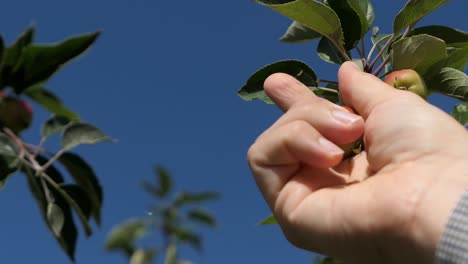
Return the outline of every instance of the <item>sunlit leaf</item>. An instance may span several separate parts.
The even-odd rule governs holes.
[[[52,92],[40,86],[34,86],[24,92],[27,96],[52,113],[58,115],[66,117],[71,120],[76,121],[80,119],[79,115],[74,112],[68,108],[64,105],[62,103]]]
[[[305,63],[300,61],[294,60],[285,60],[283,61],[279,61],[266,66],[257,71],[249,78],[244,86],[238,91],[238,95],[244,100],[249,101],[256,99],[262,100],[268,103],[272,103],[270,99],[266,95],[263,89],[263,85],[266,79],[271,75],[275,73],[285,73],[293,76],[301,82],[308,86],[317,86],[317,78],[315,72]]]
[[[108,141],[112,141],[112,139],[106,135],[100,130],[94,126],[90,124],[82,122],[76,122],[67,126],[63,132],[61,140],[63,149],[68,150],[82,144],[95,144],[101,142]]]
[[[311,29],[306,26],[295,21],[292,22],[292,23],[284,34],[280,39],[280,40],[284,42],[295,43],[299,43],[309,41],[315,39],[321,38],[322,36],[321,34]]]
[[[448,1],[449,0],[409,0],[405,6],[397,15],[394,20],[393,27],[393,33],[397,34],[407,27],[417,22],[425,16],[433,11]]]
[[[133,252],[133,246],[136,241],[144,236],[148,230],[147,229],[148,227],[146,222],[142,220],[138,219],[130,219],[123,223],[113,227],[106,239],[105,246],[106,250],[112,251],[115,250],[122,250],[125,252]]]
[[[430,69],[439,64],[444,63],[447,58],[446,46],[443,40],[426,34],[422,34],[399,40],[393,43],[391,55],[391,62],[393,70],[409,69],[413,69],[423,76],[424,76],[428,73]]]
[[[149,264],[153,263],[156,254],[156,250],[154,249],[137,249],[132,255],[130,259],[130,264]]]
[[[458,122],[467,128],[468,124],[468,105],[466,104],[458,104],[454,106],[452,111],[451,114]]]
[[[328,38],[334,43],[340,47],[344,47],[344,37],[339,18],[335,12],[328,6],[320,2],[308,0],[297,0],[293,1],[289,0],[256,0],[260,3],[267,6],[301,24],[306,26]]]
[[[63,210],[56,204],[53,202],[49,202],[47,206],[47,217],[48,223],[55,236],[59,237],[60,236],[65,222]]]
[[[42,125],[41,131],[42,137],[48,137],[54,134],[62,131],[71,121],[70,119],[64,116],[56,115],[55,115],[51,117]]]
[[[15,88],[15,92],[20,93],[30,86],[41,83],[47,80],[66,63],[80,55],[92,45],[100,34],[100,32],[93,33],[87,34],[72,37],[59,43],[51,45],[28,45],[22,50],[21,55],[11,74],[10,81],[10,85]]]
[[[272,215],[269,216],[260,222],[259,223],[258,225],[268,225],[277,224],[276,218]]]
[[[445,67],[448,67],[456,69],[461,71],[465,71],[465,69],[468,64],[468,43],[462,43],[464,44],[453,45],[452,47],[448,47],[447,50],[448,56]]]
[[[468,103],[468,77],[465,73],[455,69],[451,68],[443,67],[439,73],[435,75],[428,81],[425,83],[428,85],[428,89],[432,92],[441,93]]]

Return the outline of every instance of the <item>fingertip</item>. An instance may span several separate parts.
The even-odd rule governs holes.
[[[288,110],[295,102],[303,97],[304,93],[308,91],[303,84],[293,77],[287,74],[283,73],[274,73],[267,78],[264,82],[264,91],[267,96],[277,105],[284,111]]]

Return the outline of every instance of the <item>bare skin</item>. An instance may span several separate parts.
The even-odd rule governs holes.
[[[341,95],[346,104],[356,111],[355,115],[330,102],[316,96],[306,87],[287,74],[274,74],[265,81],[264,87],[267,94],[285,113],[255,141],[248,152],[248,161],[256,182],[278,221],[287,239],[298,247],[339,258],[347,263],[433,263],[435,250],[449,216],[464,190],[468,188],[468,132],[448,115],[412,93],[395,89],[374,76],[364,73],[352,63],[344,63],[338,74]],[[343,151],[335,145],[353,142],[364,134],[366,151],[350,160],[342,161]]]

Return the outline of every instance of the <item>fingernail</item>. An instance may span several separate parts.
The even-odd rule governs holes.
[[[343,152],[343,150],[330,141],[325,138],[321,137],[320,137],[318,141],[323,150],[324,150],[333,154],[337,154],[336,155],[344,153]]]
[[[337,109],[333,110],[332,109],[331,115],[339,122],[345,124],[347,124],[355,122],[361,118],[361,117],[355,114],[349,112],[345,110],[340,110],[342,109],[336,110]]]

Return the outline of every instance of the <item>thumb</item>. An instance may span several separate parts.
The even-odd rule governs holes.
[[[344,62],[340,68],[338,74],[339,90],[341,98],[345,104],[351,107],[365,119],[367,118],[374,107],[379,104],[394,97],[399,92],[375,76],[364,72],[352,62]]]

